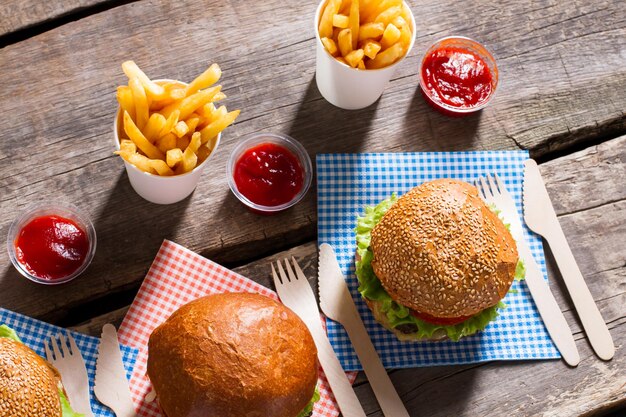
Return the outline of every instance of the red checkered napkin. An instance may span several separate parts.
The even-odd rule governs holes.
[[[148,340],[151,332],[181,306],[197,298],[210,294],[228,292],[250,292],[259,293],[277,300],[276,293],[197,254],[175,243],[165,240],[162,245],[138,293],[120,327],[118,334],[121,343],[139,348],[139,355],[130,382],[131,391],[135,403],[139,405],[138,415],[142,417],[162,417],[155,402],[150,402],[145,398],[151,391],[149,379],[146,374]],[[335,417],[339,415],[339,411],[326,380],[320,368],[320,378],[318,384],[322,399],[316,403],[313,415],[317,417]],[[348,377],[352,382],[356,377],[356,372],[348,372]]]

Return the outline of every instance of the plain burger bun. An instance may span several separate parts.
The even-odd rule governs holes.
[[[310,333],[300,318],[282,304],[262,295],[246,293],[225,293],[200,298],[183,306],[153,332],[149,340],[149,353],[147,371],[163,411],[169,417],[294,417],[304,409],[313,396],[317,381],[317,352]]]
[[[61,417],[61,406],[59,394],[60,376],[57,370],[45,360],[24,344],[5,337],[0,337],[0,417]]]
[[[452,318],[474,315],[489,307],[496,305],[506,294],[513,282],[518,256],[516,245],[511,235],[497,215],[483,202],[474,186],[457,180],[442,179],[425,183],[414,188],[397,200],[385,214],[371,232],[372,268],[385,289],[396,302],[418,312],[441,318]]]

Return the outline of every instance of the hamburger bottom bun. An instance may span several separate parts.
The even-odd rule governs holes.
[[[317,352],[310,333],[300,318],[282,304],[262,295],[245,293],[225,293],[200,298],[183,306],[153,332],[150,338],[147,371],[162,409],[168,417],[296,417],[313,397],[317,381]]]
[[[0,337],[0,416],[23,417],[61,417],[61,406],[59,392],[61,381],[58,371],[44,359],[24,344],[8,338]]]
[[[483,202],[474,186],[460,181],[449,179],[441,179],[424,183],[412,189],[396,201],[371,231],[372,268],[387,292],[395,301],[417,312],[441,318],[453,318],[474,315],[485,309],[496,305],[507,293],[513,281],[518,257],[516,243],[499,217]]]

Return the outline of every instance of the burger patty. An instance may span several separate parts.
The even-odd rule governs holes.
[[[376,320],[387,329],[394,333],[399,340],[404,341],[414,341],[427,340],[438,341],[447,339],[447,332],[443,329],[437,329],[430,339],[424,339],[417,336],[418,329],[417,325],[412,323],[402,324],[395,327],[392,326],[386,314],[383,312],[382,307],[383,302],[363,298],[366,303],[373,313]]]

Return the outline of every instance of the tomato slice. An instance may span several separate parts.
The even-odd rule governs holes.
[[[442,318],[433,316],[426,313],[423,313],[412,310],[410,310],[410,314],[417,318],[435,325],[454,325],[462,322],[472,317],[473,316],[463,316],[451,318]]]

